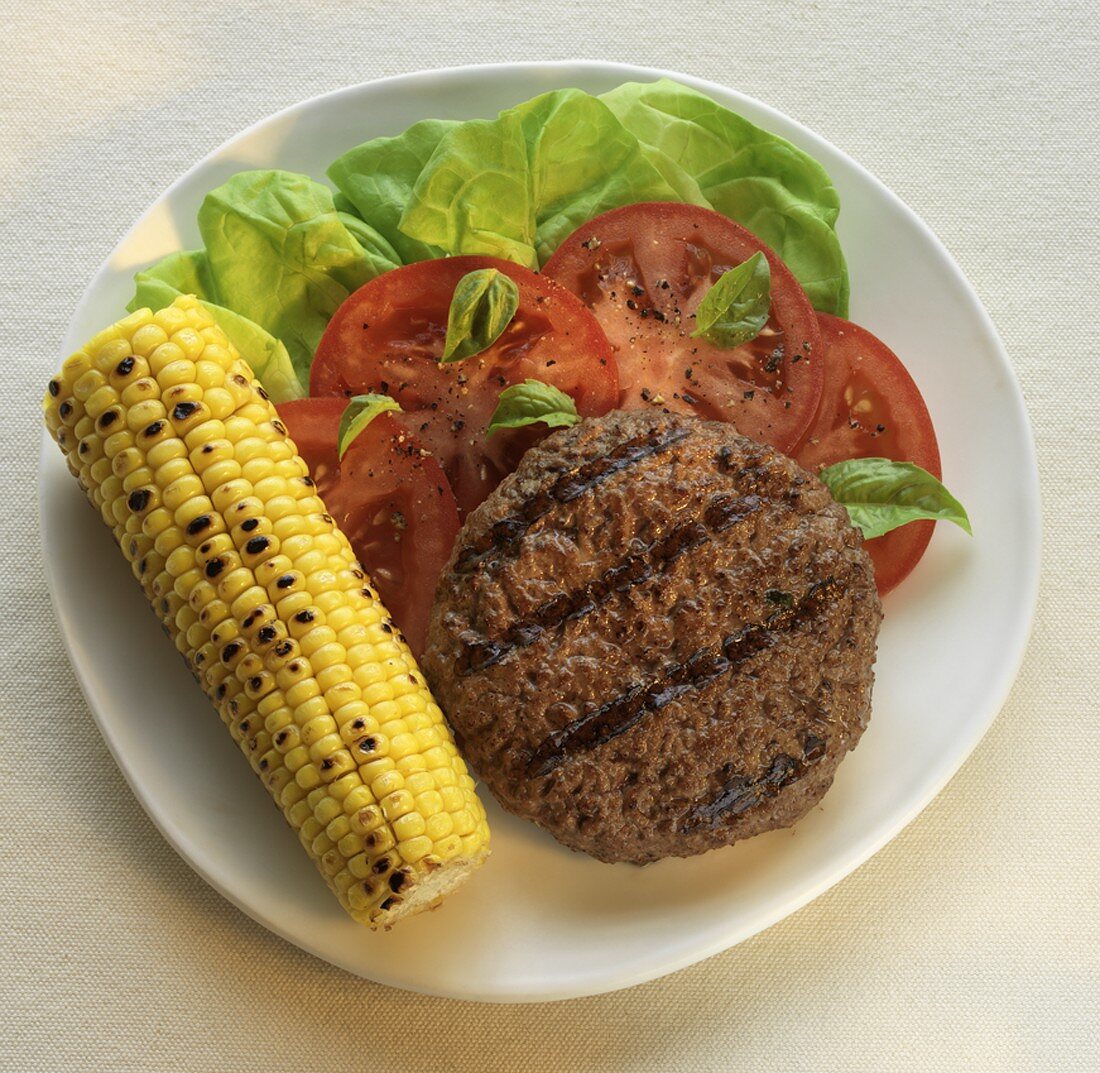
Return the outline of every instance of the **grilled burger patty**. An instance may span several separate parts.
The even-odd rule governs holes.
[[[423,668],[468,760],[504,807],[539,824],[566,845],[606,861],[650,862],[667,856],[687,856],[795,822],[824,795],[843,756],[856,744],[869,718],[876,638],[881,616],[872,567],[859,534],[819,481],[773,449],[741,437],[729,425],[651,412],[616,412],[555,433],[525,455],[519,467],[465,522],[439,586]]]

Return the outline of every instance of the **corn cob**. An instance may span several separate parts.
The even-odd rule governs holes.
[[[344,536],[328,515],[300,456],[259,383],[206,311],[189,295],[158,312],[141,309],[95,337],[49,382],[44,417],[85,492],[112,531],[164,627],[345,909],[360,922],[382,927],[437,902],[488,855],[488,828],[474,785],[418,668]]]

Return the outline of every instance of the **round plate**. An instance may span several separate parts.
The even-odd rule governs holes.
[[[979,741],[1006,698],[1026,645],[1036,596],[1039,552],[1038,474],[1020,393],[992,325],[949,254],[910,210],[856,163],[802,126],[760,103],[714,84],[671,74],[813,154],[832,174],[843,206],[839,231],[851,270],[852,318],[881,336],[904,360],[923,390],[939,433],[946,483],[969,509],[975,537],[941,525],[918,570],[885,603],[871,726],[820,806],[796,826],[702,856],[648,866],[606,865],[572,853],[488,801],[495,851],[489,863],[439,910],[404,922],[390,933],[373,934],[345,916],[153,620],[106,528],[91,514],[54,445],[45,441],[40,478],[44,551],[58,618],[82,687],[108,744],[143,807],[178,852],[219,891],[274,932],[336,965],[377,981],[439,995],[497,1001],[567,998],[616,989],[657,977],[723,950],[786,916],[840,880],[900,831],[939,791]],[[423,117],[485,117],[543,91],[571,85],[599,93],[627,80],[650,80],[669,73],[600,62],[462,68],[387,79],[321,96],[272,116],[231,140],[174,183],[125,237],[90,284],[68,328],[68,351],[123,313],[134,270],[173,249],[197,246],[196,212],[205,193],[242,168],[276,166],[322,177],[327,164],[348,148],[371,137],[396,134]]]

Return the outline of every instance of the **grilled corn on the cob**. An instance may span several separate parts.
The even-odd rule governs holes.
[[[348,913],[361,922],[381,926],[435,903],[488,855],[488,833],[484,811],[451,735],[411,655],[342,534],[324,508],[305,465],[258,382],[207,312],[189,295],[157,313],[141,309],[100,334],[67,360],[44,398],[45,420],[92,503],[102,513],[163,625]]]

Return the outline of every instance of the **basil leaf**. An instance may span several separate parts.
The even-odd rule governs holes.
[[[454,290],[450,307],[442,363],[448,363],[475,355],[487,349],[499,338],[513,318],[518,308],[519,294],[516,282],[496,269],[490,268],[469,272],[460,279]]]
[[[846,507],[853,524],[862,530],[865,539],[875,538],[909,522],[923,519],[951,521],[972,535],[969,519],[964,508],[933,475],[913,464],[880,458],[861,458],[841,462],[825,468],[819,475],[837,501]]]
[[[770,309],[770,269],[766,257],[759,251],[741,264],[725,272],[705,295],[696,313],[696,329],[692,333],[693,337],[702,338],[723,349],[731,349],[756,337],[767,322]]]
[[[532,379],[527,379],[521,384],[512,385],[502,391],[486,431],[487,437],[500,429],[518,428],[541,422],[551,427],[565,427],[575,425],[580,419],[572,398],[554,386]]]
[[[357,436],[380,414],[387,411],[401,411],[400,405],[389,396],[378,394],[365,394],[351,397],[341,417],[338,429],[338,458],[342,459],[348,448]]]

